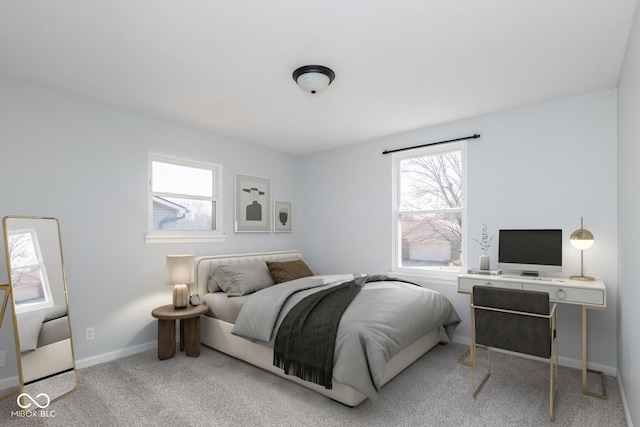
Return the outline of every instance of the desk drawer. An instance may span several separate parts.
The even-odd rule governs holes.
[[[522,283],[514,282],[507,282],[496,280],[486,279],[464,278],[460,277],[459,280],[459,290],[467,291],[471,292],[473,290],[473,286],[488,286],[504,288],[515,289],[522,289]]]
[[[523,289],[527,290],[543,292],[549,293],[550,300],[559,302],[580,304],[587,305],[604,305],[604,295],[602,290],[594,289],[578,289],[569,287],[565,287],[553,285],[526,284],[525,282]]]

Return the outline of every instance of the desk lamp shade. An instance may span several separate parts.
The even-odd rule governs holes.
[[[168,255],[166,259],[167,275],[167,284],[174,285],[173,296],[173,304],[176,309],[186,308],[188,304],[189,294],[189,290],[187,285],[194,282],[194,255]]]
[[[574,280],[578,280],[589,281],[594,280],[594,277],[584,276],[583,271],[583,251],[589,248],[593,245],[594,241],[594,237],[592,233],[583,227],[583,219],[581,216],[581,228],[573,232],[570,237],[570,241],[573,246],[581,251],[581,267],[580,276],[571,276],[570,278]]]

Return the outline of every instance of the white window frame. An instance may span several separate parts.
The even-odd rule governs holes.
[[[422,279],[428,278],[432,282],[447,284],[457,284],[457,276],[466,271],[466,234],[467,217],[466,194],[467,167],[466,160],[466,141],[460,141],[451,143],[436,145],[404,151],[392,153],[392,188],[393,206],[392,213],[393,219],[392,272],[409,277],[413,276]],[[461,271],[445,271],[427,270],[411,267],[404,267],[401,262],[402,252],[400,225],[400,215],[408,212],[400,210],[400,199],[401,195],[400,162],[405,159],[445,153],[460,150],[462,166],[462,205],[460,209],[462,220],[461,255]]]
[[[217,243],[226,241],[227,237],[222,231],[223,220],[222,215],[223,209],[221,196],[223,187],[222,182],[222,166],[217,164],[199,161],[167,154],[155,152],[150,152],[148,158],[148,182],[147,234],[145,238],[145,243]],[[154,196],[177,197],[183,196],[171,194],[154,192],[152,185],[153,176],[152,165],[152,161],[167,163],[187,167],[203,169],[212,171],[213,175],[213,196],[202,198],[205,200],[210,200],[215,203],[215,230],[154,230],[153,225],[153,200]]]

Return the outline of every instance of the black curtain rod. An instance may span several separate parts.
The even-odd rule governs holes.
[[[480,134],[473,134],[475,135],[443,141],[442,141],[420,145],[391,150],[386,150],[381,154],[387,154],[413,149],[436,145],[448,143],[464,140],[471,139],[475,139],[480,138]]]

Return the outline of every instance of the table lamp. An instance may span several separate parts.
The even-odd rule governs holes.
[[[583,228],[583,219],[581,216],[581,228],[573,232],[570,237],[570,241],[573,246],[581,251],[581,267],[580,276],[570,276],[570,279],[575,280],[589,281],[596,280],[592,277],[586,276],[583,275],[583,250],[591,247],[594,242],[594,238],[593,234],[589,231]]]
[[[173,304],[175,309],[181,309],[186,308],[188,304],[189,294],[188,284],[193,283],[194,279],[194,255],[169,255],[166,257],[167,279],[167,284],[174,285],[173,294]]]

